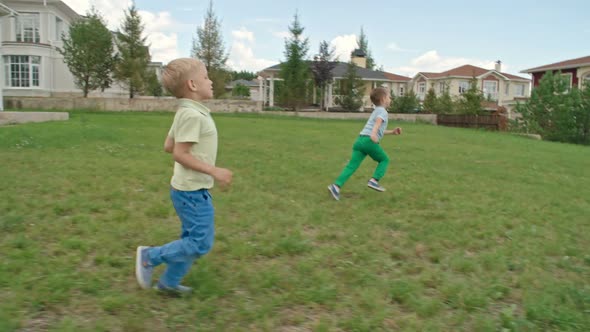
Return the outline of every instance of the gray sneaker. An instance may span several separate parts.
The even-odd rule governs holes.
[[[380,186],[378,182],[372,179],[368,181],[368,187],[375,190],[380,192],[384,192],[386,190],[384,187]]]
[[[340,191],[338,187],[334,184],[332,184],[328,186],[328,189],[333,198],[338,201],[340,196]]]
[[[182,285],[178,285],[175,287],[170,287],[165,285],[160,282],[158,282],[153,288],[157,291],[163,293],[171,295],[177,295],[179,296],[191,294],[193,290],[191,287],[184,286]]]
[[[151,287],[152,280],[152,276],[154,267],[149,264],[149,259],[147,253],[147,249],[150,247],[144,246],[138,246],[136,252],[136,277],[139,284],[141,288],[146,289]]]

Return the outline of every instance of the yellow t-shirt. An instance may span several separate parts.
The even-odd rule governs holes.
[[[171,127],[168,136],[174,139],[175,142],[193,142],[190,153],[197,159],[211,165],[215,165],[218,140],[216,127],[208,108],[201,104],[193,100],[187,99],[179,99],[178,107]],[[175,161],[174,168],[174,172],[171,181],[172,187],[178,190],[185,191],[192,191],[202,189],[209,189],[213,187],[214,181],[210,175],[199,172],[186,168]]]

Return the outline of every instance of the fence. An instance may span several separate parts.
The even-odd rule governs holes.
[[[468,128],[482,128],[492,130],[503,131],[507,130],[508,125],[508,121],[506,117],[501,115],[459,115],[439,114],[437,117],[437,124],[444,126]]]

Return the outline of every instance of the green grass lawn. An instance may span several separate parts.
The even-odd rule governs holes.
[[[0,127],[0,331],[518,331],[590,331],[590,148],[532,140],[507,134],[415,124],[403,124],[404,136],[387,136],[382,144],[392,157],[388,174],[380,183],[389,190],[380,194],[365,187],[375,164],[368,159],[344,187],[341,202],[334,201],[326,189],[349,159],[351,146],[364,122],[215,114],[220,140],[218,165],[234,170],[234,183],[229,191],[212,190],[216,212],[216,240],[213,251],[195,264],[183,283],[195,288],[194,296],[183,298],[164,297],[138,288],[134,274],[134,254],[136,245],[161,245],[178,237],[179,225],[168,195],[173,160],[161,147],[174,114],[73,112],[70,121]]]

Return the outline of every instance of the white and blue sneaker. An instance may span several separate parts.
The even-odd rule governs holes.
[[[138,246],[136,252],[136,277],[139,284],[141,288],[146,289],[151,288],[153,269],[155,268],[149,264],[149,259],[147,253],[149,247],[145,246]]]
[[[180,284],[174,287],[170,287],[163,284],[159,281],[153,288],[157,291],[163,293],[171,295],[177,295],[179,296],[191,294],[193,290],[191,287],[184,286]]]
[[[384,192],[386,189],[383,187],[379,185],[378,181],[377,181],[374,179],[370,179],[367,184],[369,188],[373,189],[380,192]]]
[[[338,201],[340,196],[340,190],[338,186],[334,184],[332,184],[328,186],[328,189],[333,198]]]

